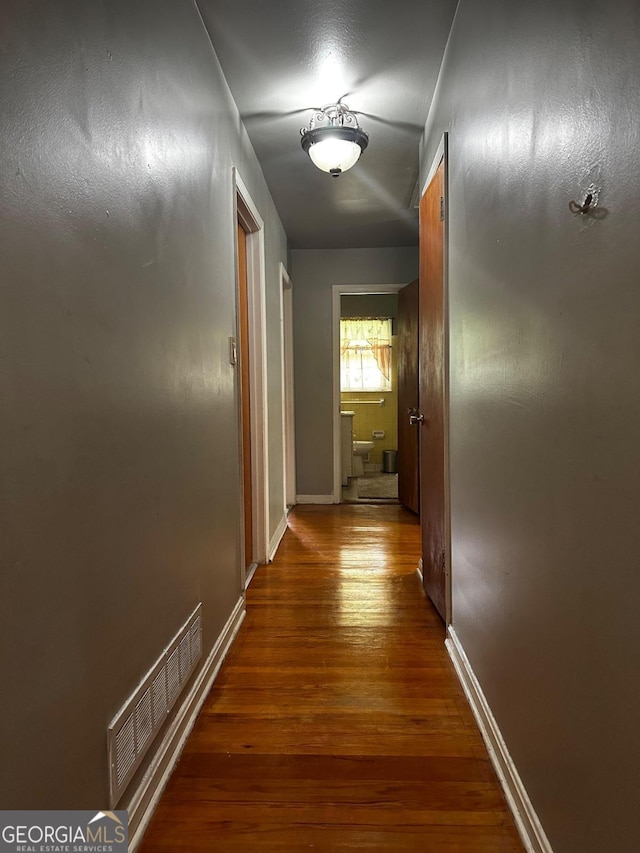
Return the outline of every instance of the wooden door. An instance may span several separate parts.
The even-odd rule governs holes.
[[[445,371],[444,274],[444,161],[443,159],[420,201],[420,305],[419,318],[420,353],[419,364],[420,410],[423,420],[419,425],[420,441],[420,493],[423,575],[425,591],[442,618],[446,620],[446,521],[445,488]]]
[[[401,504],[414,512],[419,514],[419,427],[409,421],[410,413],[415,413],[419,406],[418,351],[419,280],[415,281],[398,291],[397,335],[398,340],[398,498]]]
[[[246,233],[242,225],[239,221],[237,227],[238,274],[238,322],[239,344],[238,353],[240,369],[242,452],[242,469],[244,520],[244,556],[245,568],[249,567],[253,561],[254,552],[253,543],[252,479],[251,430],[249,336],[248,290],[247,279],[247,244]]]

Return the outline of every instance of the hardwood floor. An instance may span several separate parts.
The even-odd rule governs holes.
[[[289,527],[273,564],[259,567],[247,595],[248,616],[211,692],[143,841],[141,853],[193,851],[379,851],[431,851],[439,853],[503,853],[523,850],[481,738],[445,650],[443,625],[424,595],[415,571],[420,548],[417,517],[398,506],[299,506],[290,514]]]

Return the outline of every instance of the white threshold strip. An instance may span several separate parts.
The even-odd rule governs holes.
[[[129,816],[129,853],[135,853],[140,843],[188,738],[206,698],[212,687],[227,654],[246,615],[245,598],[240,597],[199,674],[170,725],[138,786],[128,801],[122,803],[118,808],[127,808]]]
[[[553,853],[550,843],[539,820],[503,738],[500,730],[473,670],[453,627],[449,625],[445,644],[476,720],[488,751],[490,759],[497,774],[516,825],[527,853]]]

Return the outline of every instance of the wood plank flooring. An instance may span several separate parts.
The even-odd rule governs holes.
[[[299,506],[289,516],[289,527],[273,564],[259,567],[247,595],[248,615],[198,720],[146,834],[139,853],[299,851],[417,851],[431,853],[520,853],[523,849],[476,726],[443,645],[445,629],[423,593],[415,571],[419,553],[419,527],[415,516],[398,506]]]

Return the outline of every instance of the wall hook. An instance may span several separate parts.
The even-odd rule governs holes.
[[[575,215],[583,215],[587,214],[597,206],[599,193],[598,188],[592,183],[587,189],[582,204],[572,200],[569,203],[569,210]]]

